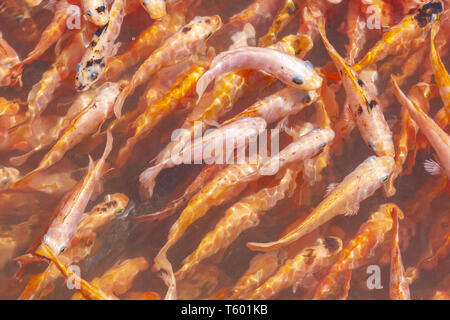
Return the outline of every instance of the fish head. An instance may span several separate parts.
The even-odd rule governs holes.
[[[415,21],[416,20],[420,27],[425,27],[428,23],[432,24],[443,11],[443,5],[441,1],[432,1],[427,3],[426,3],[421,7],[418,9],[417,13],[414,17]]]
[[[187,36],[189,33],[199,35],[198,38],[201,40],[206,40],[214,34],[218,30],[221,28],[222,24],[221,18],[217,15],[212,15],[214,16],[196,17],[180,31]]]
[[[395,161],[393,157],[387,156],[383,156],[381,157],[377,157],[375,160],[377,168],[377,175],[379,175],[380,179],[383,183],[387,181],[389,176],[392,172],[394,168],[395,164]]]
[[[105,1],[83,1],[84,5],[84,10],[88,20],[96,25],[101,27],[107,24],[109,20],[109,13],[107,5]]]
[[[75,80],[75,89],[80,92],[88,90],[99,78],[105,68],[105,64],[102,62],[97,63],[98,61],[94,59],[91,59],[86,62],[81,62],[77,67],[77,74]]]
[[[0,190],[4,190],[8,188],[11,184],[17,180],[18,180],[20,174],[18,170],[14,168],[11,168],[0,166]]]
[[[281,80],[290,86],[298,88],[304,90],[314,90],[319,89],[322,85],[323,80],[321,76],[317,73],[313,66],[309,61],[305,61],[292,55],[286,54],[286,58],[283,64],[281,74]]]

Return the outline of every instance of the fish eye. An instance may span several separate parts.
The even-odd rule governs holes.
[[[382,178],[382,182],[386,182],[388,180],[389,174],[385,174]]]
[[[90,73],[90,78],[91,80],[95,80],[97,78],[98,74],[98,72],[94,71]]]
[[[6,176],[2,177],[1,182],[1,183],[3,186],[7,186],[8,184],[8,178],[9,177]]]
[[[368,146],[371,150],[375,151],[376,147],[372,140],[370,140],[368,144]]]
[[[310,98],[309,94],[308,94],[304,96],[303,99],[303,103],[306,104],[310,103],[311,101],[311,96]]]
[[[294,82],[296,84],[301,85],[303,84],[303,80],[300,78],[302,77],[296,76],[292,78],[292,82]]]
[[[63,253],[67,248],[67,245],[64,245],[60,248],[59,253]]]

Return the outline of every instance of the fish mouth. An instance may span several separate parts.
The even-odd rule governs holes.
[[[78,85],[74,88],[78,91],[84,91],[88,88],[86,87],[88,86],[81,84]]]
[[[341,250],[342,246],[342,241],[340,238],[331,236],[329,237],[324,238],[324,245],[326,248],[330,253],[331,254],[333,254]]]

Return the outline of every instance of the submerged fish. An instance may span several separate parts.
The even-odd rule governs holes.
[[[242,47],[237,49],[232,50],[221,53],[215,57],[211,63],[210,69],[200,78],[197,84],[197,94],[200,99],[207,88],[210,82],[220,75],[227,72],[234,72],[244,69],[254,69],[268,74],[284,82],[286,85],[305,90],[314,90],[319,88],[322,83],[322,79],[310,63],[296,57],[274,49],[253,47]]]
[[[407,108],[412,118],[417,124],[422,132],[426,137],[435,150],[438,156],[439,164],[432,160],[427,160],[424,165],[426,171],[433,175],[443,174],[450,178],[450,136],[442,129],[419,107],[406,96],[401,90],[393,76],[391,76],[395,89],[395,93],[400,102]]]
[[[125,14],[125,10],[126,0],[115,0],[111,10],[109,22],[105,25],[97,30],[89,46],[77,67],[77,74],[75,80],[75,89],[78,91],[84,91],[88,89],[96,82],[97,82],[104,72],[108,60],[116,54],[120,44],[114,43],[119,35]]]
[[[257,243],[251,242],[246,244],[250,249],[258,251],[266,251],[285,246],[293,242],[327,222],[336,216],[341,214],[348,215],[355,215],[359,210],[360,203],[369,197],[386,182],[394,167],[394,159],[388,156],[380,157],[372,156],[356,167],[354,171],[345,177],[343,181],[331,189],[325,199],[314,209],[310,215],[293,230],[278,240],[270,243]]]

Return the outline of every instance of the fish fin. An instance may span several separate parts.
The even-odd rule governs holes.
[[[439,175],[443,174],[443,170],[439,164],[435,161],[431,159],[429,159],[424,161],[424,169],[431,175]]]
[[[112,57],[116,56],[118,51],[120,48],[122,44],[121,42],[118,42],[114,44],[112,50],[111,55]]]
[[[218,121],[207,119],[203,120],[204,123],[209,126],[218,128],[219,126],[220,128],[220,123]]]
[[[12,165],[16,166],[20,166],[24,164],[32,155],[38,151],[39,150],[34,149],[32,150],[19,156],[13,157],[10,158],[9,161]]]
[[[175,300],[177,299],[176,290],[176,281],[174,275],[170,275],[166,273],[162,273],[161,276],[161,277],[164,282],[168,287],[168,290],[164,299],[165,300]]]
[[[355,205],[347,209],[344,214],[346,216],[353,216],[357,214],[359,210],[359,204],[355,204]]]
[[[296,293],[297,289],[302,288],[310,288],[317,285],[318,284],[318,280],[315,278],[313,274],[309,273],[307,273],[304,277],[297,281],[295,283],[292,287],[292,290],[294,294]]]
[[[125,100],[126,100],[133,90],[134,89],[130,87],[130,84],[129,84],[127,85],[126,85],[118,96],[115,101],[114,108],[114,113],[117,119],[120,119],[121,115],[122,108],[124,104]]]
[[[198,97],[197,101],[197,105],[198,104],[209,85],[213,80],[213,76],[211,75],[211,71],[212,66],[210,66],[210,69],[211,70],[209,70],[203,74],[197,82],[196,87],[196,92]]]
[[[338,184],[339,183],[332,183],[328,185],[326,189],[324,197],[326,197],[335,189]]]
[[[266,252],[278,249],[284,245],[283,241],[279,240],[277,241],[265,243],[249,242],[246,243],[246,245],[250,250],[255,251]]]
[[[166,208],[158,212],[144,215],[141,215],[137,217],[134,218],[135,222],[150,221],[157,221],[165,219],[169,217],[174,213],[176,212],[176,210],[179,206],[181,204],[186,201],[186,198],[187,197],[183,196],[179,198],[175,200],[174,200],[167,205]]]
[[[48,262],[48,259],[38,256],[32,253],[28,253],[23,255],[22,255],[13,259],[13,261],[17,262],[19,264],[19,268],[18,270],[13,276],[14,279],[18,280],[22,279],[23,275],[25,272],[25,266],[30,263],[43,261]]]

